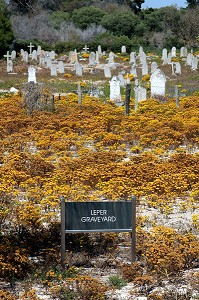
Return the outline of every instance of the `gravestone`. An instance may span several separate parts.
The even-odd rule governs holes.
[[[34,60],[38,61],[37,60],[37,50],[33,50],[32,53],[31,59]]]
[[[158,96],[165,96],[166,78],[165,74],[158,68],[151,74],[150,83],[151,81],[151,96],[154,97],[157,95]]]
[[[172,62],[172,75],[180,75],[181,73],[181,66],[179,62]]]
[[[145,52],[142,51],[140,55],[140,62],[142,65],[147,64],[147,60]]]
[[[50,53],[50,57],[53,61],[55,58],[55,51],[52,50]]]
[[[126,46],[123,45],[121,48],[121,53],[126,53]]]
[[[39,57],[39,62],[40,66],[44,67],[46,65],[45,54],[41,53],[41,55]]]
[[[109,53],[108,62],[109,64],[113,64],[114,62],[114,60],[115,54],[112,52]]]
[[[7,71],[8,73],[13,72],[13,61],[12,60],[8,60],[7,63]]]
[[[132,64],[130,72],[130,74],[132,74],[136,79],[137,75],[137,70],[135,64]]]
[[[51,67],[51,76],[57,76],[57,64],[53,64],[52,62]]]
[[[64,65],[63,61],[58,61],[58,72],[62,74],[64,73]]]
[[[74,51],[70,51],[69,54],[69,61],[70,63],[74,63],[78,62],[77,51],[76,50]]]
[[[37,55],[40,56],[41,54],[41,52],[42,50],[40,45],[38,45],[37,50]]]
[[[120,84],[120,83],[119,79],[115,76],[114,75],[110,82],[110,100],[117,102],[121,102]]]
[[[142,76],[148,75],[148,67],[147,63],[143,63],[142,66]]]
[[[104,65],[104,74],[105,78],[111,78],[111,72],[110,68],[108,64]]]
[[[24,51],[22,55],[22,61],[26,62],[27,64],[29,57],[29,55],[27,51]]]
[[[143,87],[139,85],[137,89],[137,96],[138,102],[141,101],[145,101],[147,98],[147,92],[146,88]]]
[[[130,63],[136,64],[136,53],[135,52],[131,52],[130,55]]]
[[[91,52],[89,56],[89,61],[88,66],[91,67],[95,66],[96,65],[95,56],[95,52]]]
[[[30,48],[29,56],[31,57],[32,55],[32,49],[36,46],[32,45],[32,42],[29,43],[31,44],[27,47]]]
[[[125,81],[124,77],[122,73],[119,73],[118,76],[118,78],[120,82],[120,86],[123,87],[125,86]]]
[[[89,49],[90,48],[86,46],[88,45],[85,45],[82,52],[85,53],[87,53]]]
[[[167,54],[168,56],[167,51],[167,50],[165,47],[162,51],[162,59],[163,61],[167,60]]]
[[[83,68],[81,64],[80,63],[76,63],[75,66],[76,77],[77,76],[82,76],[83,74]]]
[[[11,60],[17,59],[16,58],[16,51],[14,49],[11,53]]]
[[[180,52],[180,57],[187,57],[187,48],[185,47],[181,47]]]
[[[176,57],[176,47],[172,47],[171,52],[171,57]]]
[[[191,66],[192,64],[193,54],[191,53],[190,52],[187,56],[185,65],[187,66]]]
[[[28,82],[31,82],[36,83],[36,70],[34,66],[30,65],[28,68]]]
[[[98,51],[96,51],[95,60],[96,64],[100,64],[100,63],[99,59],[100,55]]]
[[[103,53],[102,54],[102,50],[101,45],[98,45],[98,50],[97,50],[99,54],[100,58],[101,57]]]
[[[45,59],[47,66],[47,68],[51,68],[52,64],[52,60],[50,56],[46,56]]]
[[[198,58],[195,56],[192,57],[191,69],[192,71],[196,71],[198,68]]]
[[[156,63],[155,61],[151,63],[151,74],[158,68],[157,61]]]

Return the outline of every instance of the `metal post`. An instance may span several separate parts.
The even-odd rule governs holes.
[[[78,104],[81,104],[81,84],[79,80],[78,82],[78,86],[77,90],[78,96]]]
[[[61,201],[61,263],[62,267],[64,267],[65,257],[66,248],[65,243],[65,233],[66,235],[65,230],[65,199],[64,197],[60,197]]]
[[[138,107],[138,90],[139,86],[138,88],[139,84],[138,79],[135,79],[135,111],[137,111]]]
[[[132,224],[131,241],[131,261],[132,263],[135,262],[136,258],[136,198],[134,195],[132,198]]]
[[[130,97],[131,87],[130,83],[127,83],[126,86],[126,94],[125,109],[125,114],[128,115],[129,115],[129,111],[130,101]]]
[[[176,103],[176,107],[179,107],[179,96],[178,85],[175,85],[175,93]]]

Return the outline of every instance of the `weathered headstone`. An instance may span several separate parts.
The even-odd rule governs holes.
[[[142,66],[142,76],[146,75],[150,72],[148,72],[148,67],[147,63],[143,63]]]
[[[31,59],[34,60],[38,61],[37,60],[37,50],[33,50],[32,53]]]
[[[120,82],[120,86],[123,87],[125,86],[125,81],[124,77],[122,73],[119,73],[118,76],[118,78]]]
[[[74,63],[78,62],[77,51],[76,50],[74,51],[70,51],[69,54],[69,61],[70,63]]]
[[[131,52],[130,55],[130,63],[136,64],[136,53],[135,52]]]
[[[121,48],[121,53],[126,53],[126,46],[123,45]]]
[[[120,83],[119,79],[115,76],[114,75],[110,82],[110,100],[117,102],[121,102],[120,84]]]
[[[30,65],[28,68],[28,82],[31,82],[36,83],[36,70],[34,66]]]
[[[191,69],[192,71],[196,71],[198,68],[198,58],[195,56],[192,57]]]
[[[181,66],[179,62],[172,62],[172,75],[180,75],[181,73]]]
[[[42,50],[40,45],[38,45],[37,50],[37,55],[40,56],[41,54],[41,52]]]
[[[110,64],[114,63],[114,59],[115,55],[112,51],[111,53],[110,51],[108,59],[108,63]]]
[[[186,61],[185,65],[190,66],[192,65],[193,54],[192,53],[188,53],[186,60]]]
[[[137,77],[137,70],[135,64],[132,64],[130,72],[130,74],[134,75],[134,77]]]
[[[111,72],[110,68],[108,64],[104,65],[104,74],[105,78],[111,78]]]
[[[64,73],[64,65],[63,61],[58,61],[58,72],[62,74]]]
[[[171,52],[171,57],[176,57],[176,47],[172,47]]]
[[[13,72],[13,61],[12,60],[8,60],[7,63],[7,71],[8,73]]]
[[[167,60],[167,54],[168,56],[167,51],[167,50],[165,47],[162,51],[162,59],[163,61]]]
[[[16,58],[16,51],[14,49],[11,53],[11,60],[17,59]]]
[[[151,83],[151,96],[154,97],[157,95],[158,96],[165,96],[166,81],[166,77],[164,73],[158,67],[151,75],[150,81]]]
[[[143,101],[147,99],[147,92],[146,88],[143,87],[139,85],[138,87],[137,94],[138,92],[137,98],[138,96],[138,102],[141,101]]]
[[[91,67],[96,65],[95,56],[95,52],[91,52],[89,56],[89,61],[88,66]]]
[[[51,76],[57,76],[57,64],[53,64],[52,62],[51,67]]]
[[[151,63],[151,74],[158,68],[157,61],[156,63],[155,61]]]
[[[80,63],[76,63],[75,66],[76,77],[77,76],[82,76],[83,74],[83,68],[81,64]]]
[[[181,47],[180,52],[180,57],[187,57],[187,48],[185,47]]]

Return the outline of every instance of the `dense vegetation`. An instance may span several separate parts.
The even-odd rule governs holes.
[[[132,195],[137,195],[137,209],[141,212],[143,205],[157,212],[156,218],[150,220],[140,214],[137,220],[137,262],[131,266],[122,262],[118,263],[121,279],[143,288],[147,286],[158,286],[165,280],[176,280],[183,271],[197,266],[199,248],[198,237],[198,168],[199,158],[197,153],[198,141],[198,120],[199,100],[197,96],[181,98],[180,108],[176,108],[174,99],[164,104],[152,99],[140,103],[137,112],[131,111],[130,116],[125,116],[123,108],[86,96],[81,104],[77,105],[77,95],[70,94],[55,101],[55,112],[35,111],[29,116],[23,106],[23,97],[8,95],[0,99],[0,112],[1,116],[0,131],[0,176],[1,216],[0,276],[14,284],[14,280],[26,278],[26,287],[20,285],[24,292],[18,299],[39,299],[32,288],[33,284],[41,284],[52,296],[61,299],[98,299],[104,299],[104,292],[111,288],[88,275],[83,276],[78,266],[92,266],[92,258],[101,254],[107,254],[103,268],[107,267],[117,260],[117,249],[118,238],[115,234],[101,235],[74,235],[67,237],[67,249],[66,270],[60,268],[60,194],[73,201],[78,201],[108,199],[114,201],[120,199],[130,199]],[[162,218],[170,216],[176,208],[182,213],[190,212],[192,216],[187,227],[170,227],[158,222],[160,213]],[[189,283],[190,289],[197,289],[197,271]],[[16,299],[5,291],[0,291],[2,299]],[[118,278],[111,278],[117,287],[121,283]],[[157,298],[155,295],[149,299],[173,299],[168,297]]]
[[[142,5],[144,1],[78,1],[80,0],[72,1],[41,1],[37,0],[31,1],[26,0],[22,1],[10,1],[8,6],[3,0],[1,0],[2,5],[7,12],[0,15],[0,27],[7,23],[8,30],[2,30],[0,40],[5,52],[9,44],[13,38],[15,42],[14,46],[17,51],[31,40],[41,44],[45,42],[45,49],[53,47],[58,52],[60,48],[60,42],[65,48],[69,42],[71,48],[78,48],[78,43],[84,43],[89,44],[90,49],[96,50],[96,44],[101,44],[104,50],[110,49],[109,41],[111,38],[111,49],[118,52],[118,42],[120,47],[125,42],[129,50],[140,45],[151,49],[167,47],[171,48],[174,44],[177,47],[185,46],[192,47],[197,47],[197,38],[199,35],[199,8],[198,1],[187,1],[187,8],[178,8],[174,6],[169,6],[158,9],[148,8],[142,10]],[[12,29],[14,32],[14,37],[12,37]]]

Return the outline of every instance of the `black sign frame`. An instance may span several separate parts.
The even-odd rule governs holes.
[[[65,241],[66,241],[65,236],[66,233],[77,233],[100,232],[130,232],[131,236],[131,261],[134,262],[135,260],[135,252],[136,238],[135,234],[136,220],[136,198],[134,195],[130,201],[107,201],[77,202],[66,202],[64,197],[60,197],[61,199],[61,264],[64,265],[66,248]]]

